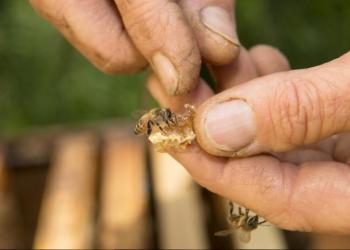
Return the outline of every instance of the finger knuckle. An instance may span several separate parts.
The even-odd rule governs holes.
[[[274,213],[270,213],[266,215],[266,219],[269,221],[273,221],[275,225],[289,230],[305,232],[312,232],[314,228],[313,224],[310,220],[308,216],[304,214],[304,212],[299,209],[294,208],[290,203],[289,205],[277,211],[274,211]]]
[[[152,23],[150,24],[155,24],[157,19],[159,16],[166,1],[160,6],[155,6],[154,2],[152,1],[141,1],[137,3],[139,4],[128,4],[127,8],[123,7],[124,11],[122,12],[123,18],[123,19],[126,23],[128,27],[128,29],[140,29],[137,31],[141,31],[140,24],[142,24],[142,26],[150,26],[146,24]],[[152,26],[154,27],[152,28],[157,27],[152,25]]]
[[[286,146],[287,147],[294,147],[314,142],[320,138],[324,116],[324,107],[322,104],[322,98],[316,85],[313,81],[300,77],[295,77],[277,85],[276,90],[275,88],[271,109],[273,109],[272,113],[274,124],[278,126],[275,130],[277,134],[276,138],[282,139]]]
[[[49,20],[53,17],[52,16],[49,10],[50,10],[50,8],[47,4],[47,3],[42,0],[30,0],[30,3],[34,9],[35,9],[38,14],[45,18]]]
[[[29,3],[34,7],[38,7],[42,5],[43,4],[43,0],[29,0]]]
[[[101,71],[108,74],[129,73],[137,72],[138,71],[146,67],[147,64],[146,61],[141,58],[138,59],[134,56],[120,56],[120,54],[114,55],[116,54],[95,51],[94,54],[94,59],[96,67]]]
[[[64,16],[64,13],[70,3],[68,2],[58,1],[36,0],[30,0],[30,2],[32,6],[39,15],[45,19],[50,22],[55,26],[60,29],[67,29],[70,27],[69,26]]]
[[[170,29],[166,28],[173,24],[170,22],[171,16],[177,12],[173,9],[177,6],[174,3],[166,1],[129,1],[133,3],[126,4],[125,1],[121,1],[122,5],[127,5],[127,7],[123,6],[122,9],[125,11],[122,11],[123,20],[127,28],[129,33],[132,35],[133,39],[140,40],[144,43],[154,40],[154,34],[163,34]],[[162,40],[157,42],[162,43]],[[161,37],[167,37],[166,35]]]

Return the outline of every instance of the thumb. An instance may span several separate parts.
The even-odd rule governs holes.
[[[198,108],[195,120],[195,125],[198,141],[202,147],[210,153],[221,156],[247,156],[264,152],[273,152],[287,151],[300,146],[313,143],[337,133],[350,131],[350,70],[350,53],[323,65],[307,69],[272,74],[264,77],[258,78],[225,91],[209,99]]]

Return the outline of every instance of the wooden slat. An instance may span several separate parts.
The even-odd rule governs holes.
[[[147,203],[146,168],[145,151],[143,145],[139,139],[121,132],[108,132],[105,137],[105,144],[102,155],[102,162],[103,168],[102,172],[100,196],[101,206],[99,216],[98,239],[98,248],[117,249],[144,249],[150,247],[149,236],[151,231],[148,223],[150,218],[147,212]]]
[[[311,238],[311,244],[310,249],[350,249],[350,237],[346,235],[336,235],[322,234],[312,233],[314,234],[310,234]]]
[[[32,248],[34,239],[38,220],[43,193],[45,188],[45,184],[47,173],[47,168],[39,167],[36,166],[34,167],[29,166],[24,168],[13,168],[7,165],[6,168],[8,171],[11,187],[11,192],[13,191],[16,201],[16,208],[18,205],[18,209],[20,214],[21,231],[23,231],[23,236],[21,242],[27,248]]]
[[[53,141],[54,136],[51,136],[47,134],[35,134],[31,135],[27,135],[26,137],[17,138],[16,140],[13,140],[6,144],[6,153],[8,165],[13,168],[14,167],[38,167],[47,166],[50,160]]]
[[[203,210],[203,204],[201,200],[199,190],[189,175],[182,166],[167,154],[163,153],[157,153],[152,150],[152,162],[154,182],[158,228],[160,244],[160,249],[179,249],[183,248],[190,249],[207,249],[209,246],[207,240],[205,220]]]
[[[23,232],[21,229],[21,224],[19,218],[18,204],[17,204],[9,183],[9,180],[5,160],[4,151],[0,145],[0,248],[5,249],[22,248],[26,246],[23,243]]]
[[[62,249],[67,248],[79,249],[92,247],[93,217],[93,209],[95,190],[96,160],[96,142],[93,137],[87,134],[67,136],[59,141],[48,177],[45,192],[41,208],[36,236],[34,246],[37,249],[58,248]]]
[[[310,234],[296,231],[293,231],[283,230],[284,237],[287,245],[288,247],[288,249],[310,249]]]

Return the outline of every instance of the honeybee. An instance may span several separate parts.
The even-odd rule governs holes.
[[[141,116],[141,117],[135,127],[134,132],[137,135],[141,135],[146,133],[149,136],[152,132],[154,126],[158,126],[156,127],[163,132],[168,128],[173,127],[171,126],[176,126],[178,123],[176,114],[173,112],[168,108],[154,108],[145,114]]]
[[[238,213],[237,215],[234,211],[234,207],[232,202],[229,202],[229,211],[228,220],[231,225],[235,227],[234,229],[223,230],[215,233],[215,236],[227,236],[232,233],[237,229],[238,231],[238,236],[241,241],[245,243],[249,243],[251,236],[251,231],[255,230],[258,226],[266,222],[266,220],[260,221],[259,223],[259,216],[257,215],[251,216],[253,215],[249,215],[250,210],[246,208],[244,214],[241,207],[238,207]]]

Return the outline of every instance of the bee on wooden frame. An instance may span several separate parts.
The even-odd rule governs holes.
[[[241,241],[245,243],[249,243],[251,236],[251,231],[255,230],[260,225],[266,222],[266,220],[259,221],[259,216],[257,215],[249,215],[250,210],[246,208],[244,214],[241,207],[238,207],[238,214],[234,212],[234,206],[232,202],[230,200],[229,205],[229,209],[228,222],[234,227],[233,229],[223,230],[216,233],[215,232],[215,236],[227,236],[234,232],[236,230],[238,230],[238,236]]]

